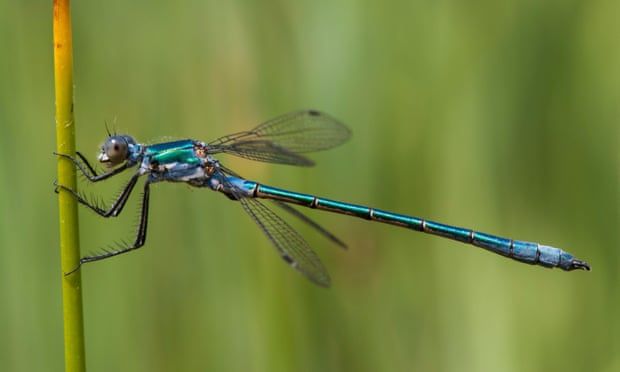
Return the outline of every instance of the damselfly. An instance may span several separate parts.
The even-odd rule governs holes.
[[[332,117],[314,110],[307,110],[287,114],[266,122],[251,130],[225,136],[208,143],[190,139],[146,145],[136,142],[130,135],[109,134],[101,149],[97,160],[110,168],[107,172],[98,174],[83,155],[77,152],[75,157],[65,154],[56,154],[72,161],[90,182],[102,181],[133,167],[137,168],[116,200],[108,207],[89,201],[83,194],[58,184],[56,191],[63,190],[72,194],[79,202],[103,217],[115,217],[119,215],[141,176],[147,177],[143,187],[140,217],[135,240],[132,244],[123,243],[97,254],[81,258],[74,272],[83,264],[119,255],[142,247],[146,242],[149,205],[150,185],[162,181],[183,182],[195,187],[204,187],[224,194],[233,201],[237,201],[269,239],[280,255],[286,262],[316,284],[326,287],[330,285],[329,275],[319,259],[302,236],[259,199],[268,199],[277,207],[308,224],[339,246],[346,247],[344,243],[318,224],[287,203],[291,203],[305,207],[339,213],[407,228],[470,244],[521,262],[548,267],[558,267],[567,271],[578,269],[589,270],[589,265],[560,249],[535,243],[504,238],[463,228],[443,224],[419,218],[272,187],[245,179],[219,162],[214,156],[221,153],[234,155],[256,161],[302,166],[315,165],[304,153],[328,149],[341,144],[350,137],[350,130]]]

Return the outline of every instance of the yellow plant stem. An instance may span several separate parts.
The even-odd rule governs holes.
[[[69,193],[61,191],[58,196],[59,204],[60,230],[60,242],[65,348],[65,371],[70,372],[85,371],[85,355],[83,321],[81,285],[81,276],[79,271],[67,276],[63,275],[78,266],[80,256],[77,205],[75,200]],[[54,68],[55,74],[56,118],[57,152],[66,154],[75,155],[75,127],[73,111],[73,67],[70,0],[54,0],[53,7]],[[58,158],[58,183],[76,189],[76,175],[74,165],[68,160],[64,158]]]

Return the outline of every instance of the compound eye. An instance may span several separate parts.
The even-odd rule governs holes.
[[[106,160],[113,164],[118,164],[126,160],[128,155],[128,144],[124,139],[116,137],[117,138],[111,138],[106,142],[105,146],[105,150]]]

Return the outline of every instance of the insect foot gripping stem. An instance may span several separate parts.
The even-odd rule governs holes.
[[[579,269],[582,270],[590,271],[591,269],[590,265],[587,262],[577,259],[570,254],[561,250],[560,250],[559,261],[557,262],[557,266],[566,271],[570,271]],[[546,246],[541,245],[539,249],[543,252],[553,249],[557,249],[557,248]],[[545,254],[543,253],[541,257]]]

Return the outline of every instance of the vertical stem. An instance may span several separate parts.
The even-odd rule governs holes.
[[[61,191],[58,196],[59,203],[61,260],[65,351],[65,371],[70,372],[85,371],[85,356],[83,322],[81,284],[81,275],[79,271],[67,276],[63,274],[74,269],[79,264],[79,237],[77,207],[76,201],[67,193]],[[70,0],[54,0],[53,7],[54,66],[55,76],[57,153],[75,155],[75,126],[73,112],[73,67]],[[76,189],[76,175],[74,165],[68,160],[64,158],[58,158],[58,183]]]

